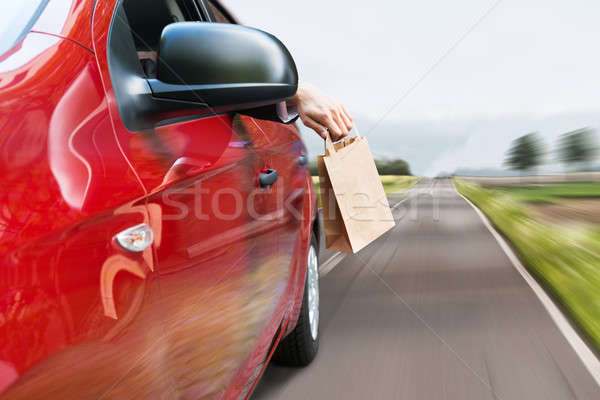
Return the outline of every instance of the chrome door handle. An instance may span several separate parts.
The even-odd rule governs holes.
[[[276,170],[272,169],[268,169],[263,172],[259,174],[259,183],[261,188],[269,187],[273,185],[278,179],[278,174]]]

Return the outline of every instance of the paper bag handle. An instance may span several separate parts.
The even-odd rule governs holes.
[[[336,153],[335,146],[334,148],[333,142],[330,135],[329,130],[326,130],[326,132],[325,147],[329,154],[330,155],[332,155]],[[360,138],[361,136],[356,124],[353,124],[352,131],[354,131],[357,138]],[[348,138],[344,138],[345,141]]]

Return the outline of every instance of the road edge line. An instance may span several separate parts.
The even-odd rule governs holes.
[[[453,183],[453,187],[457,194],[463,198],[476,212],[488,230],[498,243],[515,268],[520,274],[536,295],[558,328],[580,359],[596,383],[600,386],[600,362],[594,353],[573,327],[567,318],[541,286],[523,265],[506,241],[494,227],[484,213],[467,198],[461,194]]]

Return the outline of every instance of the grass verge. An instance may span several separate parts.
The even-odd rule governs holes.
[[[417,182],[420,178],[412,176],[394,175],[384,175],[380,177],[385,193],[389,195],[396,192],[407,189]]]
[[[517,200],[530,203],[555,203],[563,199],[572,198],[596,198],[600,197],[600,182],[574,182],[570,183],[553,184],[520,186],[503,186],[497,187],[497,190],[505,192],[515,196]]]
[[[394,175],[384,175],[380,177],[385,193],[388,195],[408,188],[420,180],[420,178],[412,176]],[[319,207],[321,206],[320,193],[319,176],[312,176],[313,182],[318,197]]]
[[[521,260],[538,280],[564,308],[596,348],[600,351],[600,233],[599,229],[561,226],[537,221],[524,210],[517,200],[518,196],[511,195],[505,191],[483,188],[476,184],[455,179],[454,183],[459,191],[479,208],[512,244]]]

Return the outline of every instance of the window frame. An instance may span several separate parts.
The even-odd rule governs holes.
[[[203,3],[204,3],[206,8],[210,11],[210,17],[211,17],[210,21],[216,23],[218,22],[211,9],[211,5],[217,9],[228,21],[228,23],[233,24],[239,24],[238,22],[224,6],[217,0],[216,1],[210,0],[196,0]]]
[[[208,22],[215,22],[215,18],[212,12],[205,2],[202,0],[193,0],[196,5],[197,8],[201,17],[201,21]]]

